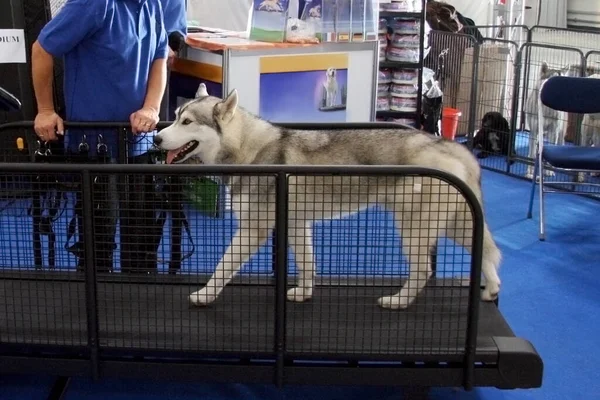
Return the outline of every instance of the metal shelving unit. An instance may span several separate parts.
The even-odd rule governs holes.
[[[388,20],[388,48],[391,44],[391,34],[390,23],[395,18],[399,18],[414,19],[418,21],[420,26],[418,36],[419,34],[419,58],[417,62],[400,62],[389,60],[379,61],[378,69],[409,69],[417,71],[418,79],[417,106],[415,111],[378,110],[376,113],[376,119],[401,119],[406,118],[414,120],[420,127],[423,106],[422,105],[422,96],[423,78],[422,73],[423,69],[425,31],[426,0],[414,0],[421,3],[421,12],[383,11],[380,4],[379,18]]]

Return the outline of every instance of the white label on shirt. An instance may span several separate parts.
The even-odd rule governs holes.
[[[0,63],[4,64],[11,63],[26,63],[26,46],[24,34],[24,30],[20,29],[0,29]]]

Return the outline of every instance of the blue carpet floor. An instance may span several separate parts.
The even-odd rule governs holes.
[[[547,242],[537,241],[537,219],[529,220],[525,219],[530,183],[487,171],[484,176],[485,211],[493,233],[504,254],[501,275],[504,284],[499,306],[516,334],[532,341],[545,361],[544,383],[542,389],[526,391],[501,391],[494,389],[478,389],[470,393],[449,389],[434,390],[431,399],[536,399],[545,400],[590,399],[597,398],[600,387],[600,370],[597,365],[600,354],[600,321],[597,317],[600,313],[600,278],[594,267],[598,265],[600,245],[600,202],[571,195],[550,195],[547,199]],[[266,386],[185,384],[131,381],[106,381],[95,383],[85,379],[74,379],[66,396],[67,400],[118,399],[215,399],[310,399],[379,400],[408,398],[395,388],[341,388],[289,387],[282,391]],[[52,382],[52,377],[24,376],[0,376],[0,400],[45,399]],[[374,260],[381,255],[371,254]],[[402,261],[398,260],[397,267],[401,267]]]

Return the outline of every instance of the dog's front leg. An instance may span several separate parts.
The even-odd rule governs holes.
[[[312,247],[312,228],[307,225],[302,227],[290,227],[288,239],[293,250],[298,271],[297,287],[288,290],[287,297],[288,301],[301,302],[308,300],[312,297],[313,291],[315,268],[314,257]]]
[[[204,306],[213,302],[218,296],[224,288],[239,271],[242,265],[249,260],[249,259],[267,239],[272,229],[265,228],[251,229],[244,227],[240,227],[234,236],[231,243],[219,263],[215,271],[204,288],[191,294],[188,299],[193,305],[200,306]]]

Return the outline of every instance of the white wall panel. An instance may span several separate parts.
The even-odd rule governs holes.
[[[568,0],[568,11],[567,16],[569,25],[574,26],[591,27],[600,29],[600,1],[594,0]]]

